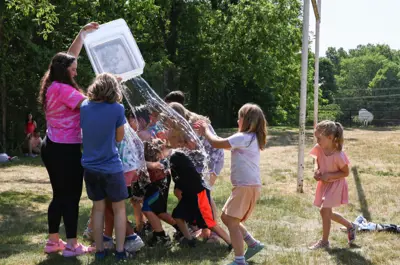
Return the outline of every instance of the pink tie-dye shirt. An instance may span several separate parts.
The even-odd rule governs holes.
[[[46,94],[46,109],[47,131],[47,135],[52,142],[61,143],[73,144],[82,142],[82,138],[80,124],[80,110],[76,106],[86,97],[73,87],[67,84],[57,82],[53,82],[49,87]]]

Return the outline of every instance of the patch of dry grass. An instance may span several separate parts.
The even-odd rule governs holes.
[[[398,253],[400,246],[400,235],[385,233],[364,233],[358,235],[355,248],[348,248],[346,241],[346,235],[339,230],[339,225],[333,224],[331,234],[331,250],[309,251],[306,247],[320,238],[321,232],[321,222],[317,208],[312,206],[315,189],[315,183],[312,177],[312,160],[307,155],[303,195],[296,192],[297,152],[297,131],[289,128],[281,129],[271,128],[269,148],[262,153],[261,169],[263,181],[263,189],[262,196],[253,215],[246,224],[255,237],[266,243],[266,249],[252,259],[250,264],[365,264],[400,264],[400,257]],[[74,260],[66,260],[57,255],[49,257],[42,254],[43,243],[46,237],[47,225],[46,210],[52,193],[46,172],[37,160],[28,159],[14,165],[0,168],[0,264],[92,264],[93,256],[80,257]],[[400,224],[400,198],[398,190],[400,186],[400,149],[399,130],[355,130],[345,131],[345,147],[352,164],[352,172],[348,178],[350,205],[338,209],[347,219],[354,220],[360,213],[375,222]],[[145,250],[134,260],[127,263],[131,264],[201,264],[227,264],[234,256],[225,251],[223,245],[215,246],[203,244],[195,250],[176,247],[168,251],[161,249]],[[230,192],[231,186],[229,182],[230,153],[227,151],[225,167],[213,193],[217,206],[221,209]],[[83,231],[91,207],[85,192],[82,197],[79,233]],[[312,147],[312,134],[310,130],[307,134],[307,151]],[[170,195],[170,210],[177,200]],[[112,258],[105,264],[113,264]],[[132,209],[129,216],[132,220]]]

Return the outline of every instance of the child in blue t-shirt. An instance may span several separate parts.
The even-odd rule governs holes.
[[[124,245],[126,226],[126,214],[124,201],[128,196],[123,170],[122,162],[119,157],[116,142],[120,142],[124,136],[124,125],[126,122],[124,114],[124,106],[118,103],[122,100],[122,96],[119,83],[113,75],[105,73],[97,76],[93,84],[88,89],[88,99],[82,102],[80,113],[80,121],[83,137],[83,144],[82,165],[85,170],[84,177],[88,196],[93,202],[93,224],[94,238],[96,246],[96,259],[103,259],[105,255],[103,243],[103,236],[105,201],[106,198],[112,202],[112,207],[114,212],[116,241],[116,259],[126,259]]]

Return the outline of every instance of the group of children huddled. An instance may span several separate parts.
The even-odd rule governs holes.
[[[260,150],[264,149],[266,142],[266,121],[262,110],[255,104],[246,104],[239,111],[239,132],[226,139],[217,137],[208,118],[189,111],[183,105],[184,96],[178,92],[174,92],[165,98],[165,102],[175,111],[178,116],[193,128],[199,138],[194,139],[175,121],[150,106],[138,106],[125,117],[125,109],[121,103],[122,97],[119,81],[113,75],[106,73],[97,76],[93,84],[88,88],[87,99],[81,103],[80,114],[83,142],[82,166],[85,170],[84,177],[88,196],[93,202],[92,212],[84,236],[93,240],[96,248],[95,258],[100,261],[108,255],[108,250],[114,248],[113,230],[115,229],[115,257],[119,260],[124,259],[131,253],[135,253],[145,245],[142,239],[150,229],[152,236],[146,243],[151,247],[157,245],[168,247],[172,244],[170,237],[163,229],[162,220],[176,229],[173,237],[181,246],[195,247],[198,235],[214,243],[220,237],[235,253],[235,260],[231,264],[246,264],[245,260],[250,258],[263,249],[264,245],[253,238],[242,224],[250,215],[261,192],[261,184],[259,164]],[[224,159],[224,149],[232,149],[232,165],[231,180],[234,187],[231,195],[223,209],[222,220],[229,230],[229,235],[216,221],[216,206],[211,196],[211,189],[223,167]],[[175,183],[174,193],[179,200],[171,215],[167,210],[168,196],[171,180]],[[129,198],[133,207],[136,222],[134,228],[128,220],[124,201]],[[207,157],[200,150],[199,142],[203,146]],[[164,128],[158,121],[163,116]],[[243,242],[247,243],[248,247],[245,254]]]
[[[85,233],[86,237],[94,240],[96,249],[95,258],[100,260],[105,258],[108,249],[114,248],[113,230],[115,229],[115,255],[118,260],[127,258],[127,253],[135,253],[145,245],[142,239],[148,230],[152,232],[152,237],[147,243],[150,247],[157,245],[168,247],[172,244],[169,236],[163,229],[162,220],[176,229],[173,238],[183,246],[196,247],[196,234],[212,241],[216,238],[221,238],[235,253],[235,259],[230,265],[241,265],[264,248],[264,244],[254,239],[242,223],[249,218],[261,194],[260,153],[266,146],[267,124],[262,110],[255,104],[245,104],[238,112],[238,133],[226,138],[218,137],[207,118],[187,110],[183,105],[183,95],[174,93],[165,99],[166,103],[190,125],[197,134],[208,156],[207,160],[199,150],[197,142],[171,123],[171,127],[162,129],[158,121],[161,114],[149,106],[138,106],[125,117],[125,108],[120,104],[122,97],[119,83],[115,76],[106,73],[98,75],[88,90],[88,98],[81,103],[80,115],[83,140],[82,164],[85,170],[84,177],[88,196],[93,202],[92,213]],[[317,160],[314,178],[318,181],[314,204],[320,208],[323,224],[323,238],[310,248],[315,249],[328,247],[331,219],[348,227],[348,240],[350,244],[355,238],[356,226],[336,213],[332,212],[332,208],[348,203],[347,183],[345,179],[349,173],[349,160],[342,150],[343,142],[343,129],[340,124],[329,121],[323,121],[317,125],[315,133],[318,143],[310,153]],[[231,170],[230,174],[233,190],[222,210],[221,219],[229,231],[229,235],[216,221],[217,209],[211,195],[212,186],[223,167],[224,159],[223,149],[231,149]],[[175,183],[174,192],[179,201],[170,215],[167,210],[168,196],[171,180]],[[125,201],[128,197],[134,209],[135,227],[128,221],[125,206]],[[206,168],[208,177],[204,176],[204,161],[208,161]],[[246,253],[244,249],[244,241],[247,245]],[[168,116],[164,122],[168,123]]]

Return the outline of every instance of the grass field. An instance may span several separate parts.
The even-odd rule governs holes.
[[[250,260],[250,264],[349,264],[353,265],[378,264],[400,264],[400,235],[385,233],[368,233],[358,234],[354,247],[348,248],[346,234],[339,230],[340,225],[333,224],[331,234],[331,250],[308,251],[307,246],[319,239],[321,232],[321,222],[317,208],[312,206],[316,183],[312,177],[312,159],[307,155],[303,195],[296,192],[297,152],[297,134],[295,130],[288,128],[273,129],[270,132],[268,149],[262,153],[261,168],[263,184],[262,196],[247,226],[254,236],[266,244],[265,250]],[[49,256],[42,253],[47,231],[47,207],[52,194],[47,174],[38,157],[35,159],[23,159],[19,162],[0,167],[0,265],[57,264],[94,264],[94,257],[89,255],[73,259],[66,259],[57,254]],[[399,194],[400,180],[400,130],[394,129],[345,130],[345,149],[352,163],[351,173],[348,179],[350,204],[337,210],[353,221],[360,213],[373,222],[400,224],[400,198]],[[204,244],[200,244],[196,249],[182,249],[176,245],[171,250],[159,249],[145,249],[134,259],[125,264],[161,264],[165,265],[190,264],[208,265],[227,264],[233,257],[233,253],[228,253],[223,245]],[[230,192],[231,186],[229,180],[230,153],[226,152],[225,167],[213,193],[217,206],[221,209]],[[87,222],[91,204],[84,191],[81,202],[79,228],[79,235],[81,235]],[[307,132],[307,151],[312,145],[312,132]],[[177,201],[170,195],[170,210]],[[114,264],[112,257],[104,264]],[[131,207],[128,207],[131,220],[133,218]],[[62,227],[61,234],[65,235]]]

